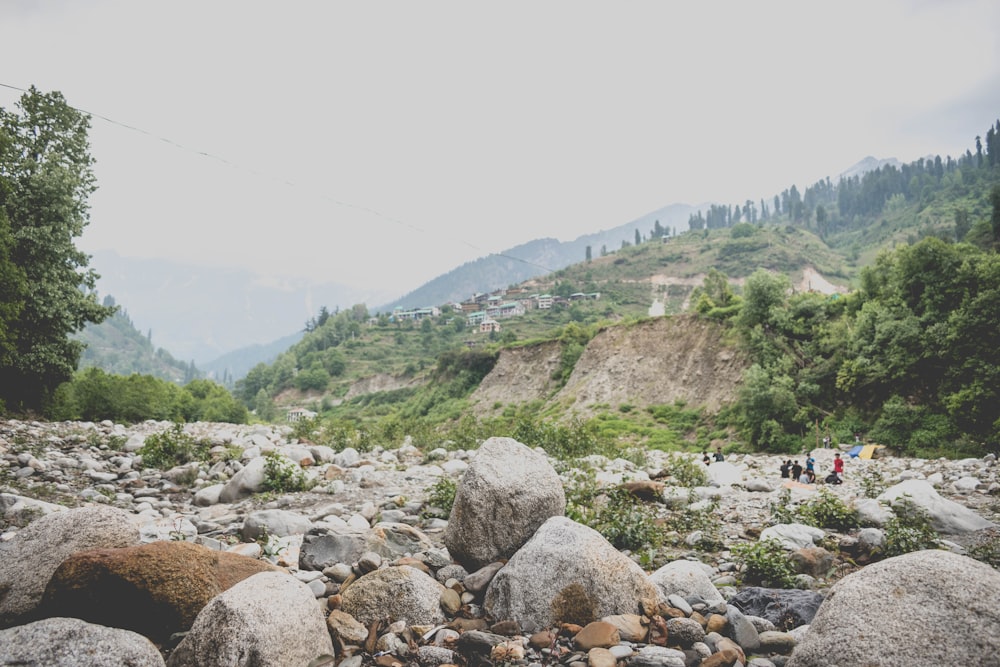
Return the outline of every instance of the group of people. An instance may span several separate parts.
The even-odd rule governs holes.
[[[781,478],[790,479],[805,484],[811,484],[816,482],[815,463],[815,458],[811,454],[807,457],[805,468],[796,460],[785,460],[780,467]],[[833,470],[825,479],[825,483],[836,484],[841,484],[843,480],[844,463],[839,453],[835,453],[833,463]]]
[[[716,448],[716,450],[714,454],[714,460],[718,462],[724,461],[725,459],[720,446]],[[704,451],[702,461],[706,465],[710,465],[713,459],[712,457],[710,457],[707,451]]]

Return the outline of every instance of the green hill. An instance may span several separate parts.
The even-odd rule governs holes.
[[[80,369],[95,367],[115,375],[130,375],[135,373],[152,376],[182,385],[202,376],[194,364],[178,360],[164,349],[153,347],[151,331],[144,335],[136,329],[127,312],[120,309],[100,324],[90,324],[76,336],[86,345],[79,364]],[[114,298],[109,296],[104,298],[104,305],[115,305]]]

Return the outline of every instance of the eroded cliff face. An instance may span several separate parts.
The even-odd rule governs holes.
[[[642,407],[684,401],[689,407],[700,406],[713,413],[734,399],[743,373],[750,363],[734,343],[724,340],[725,329],[718,324],[689,315],[655,318],[637,325],[609,327],[598,334],[588,345],[565,386],[556,393],[552,374],[559,366],[560,348],[558,343],[547,343],[535,346],[502,351],[495,367],[471,397],[478,411],[489,412],[495,405],[542,401],[558,404],[570,412],[583,415],[593,412],[595,405],[616,406],[627,403]]]
[[[547,342],[536,345],[502,350],[493,370],[485,377],[472,395],[470,401],[479,410],[490,411],[495,403],[517,404],[548,399],[556,388],[556,382],[552,376],[560,364],[561,345],[557,342]]]

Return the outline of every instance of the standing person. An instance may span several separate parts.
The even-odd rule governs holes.
[[[815,460],[810,453],[806,463],[806,471],[815,473]]]
[[[785,460],[782,464],[779,469],[780,469],[781,477],[786,479],[790,477],[791,460]]]
[[[796,459],[793,463],[791,470],[792,470],[792,479],[798,481],[802,474],[803,468]]]
[[[833,467],[834,473],[837,477],[839,481],[838,483],[842,482],[842,480],[844,469],[844,462],[839,453],[836,453],[833,463]]]
[[[702,462],[707,466],[711,464],[711,459],[708,454],[707,451],[704,451],[703,454]]]
[[[722,452],[721,447],[722,446],[717,446],[716,451],[714,455],[715,461],[719,462],[724,461],[725,458]]]

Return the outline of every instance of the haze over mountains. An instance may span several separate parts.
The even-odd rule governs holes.
[[[311,284],[304,280],[275,281],[248,270],[209,267],[166,260],[124,257],[112,251],[95,252],[90,265],[102,276],[97,284],[101,295],[111,295],[127,311],[139,332],[151,334],[152,343],[180,360],[193,361],[199,369],[219,378],[226,374],[237,379],[259,361],[269,361],[300,338],[304,323],[323,306],[333,310],[364,302],[371,313],[391,311],[395,307],[422,307],[467,299],[470,295],[511,285],[584,260],[588,245],[596,258],[604,246],[609,252],[634,241],[636,231],[646,237],[657,221],[671,234],[687,232],[689,215],[710,206],[710,202],[696,205],[672,204],[610,229],[586,234],[569,241],[546,238],[532,240],[509,249],[458,266],[393,301],[393,294],[375,289],[365,290],[337,284]],[[879,160],[869,156],[841,173],[845,176],[859,175],[885,164],[900,164],[893,158]]]

